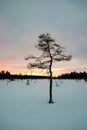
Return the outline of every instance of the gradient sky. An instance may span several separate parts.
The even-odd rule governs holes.
[[[38,40],[38,36],[42,33],[44,33],[49,32],[54,39],[55,37],[56,43],[61,43],[61,45],[66,47],[69,54],[73,56],[72,60],[69,62],[64,62],[58,63],[53,66],[54,67],[54,71],[56,74],[68,72],[73,71],[87,71],[87,0],[0,0],[0,70],[7,70],[13,73],[27,72],[29,71],[26,67],[27,62],[25,60],[24,62],[24,57],[32,53],[36,55],[38,54],[38,51],[36,51],[34,46],[37,42]]]

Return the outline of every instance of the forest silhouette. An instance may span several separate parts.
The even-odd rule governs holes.
[[[48,76],[44,76],[34,75],[30,75],[24,74],[26,75],[18,74],[20,75],[16,74],[12,74],[8,71],[6,71],[2,70],[1,72],[0,70],[0,79],[8,79],[12,80],[17,79],[48,79],[51,77]],[[87,72],[83,71],[85,72],[75,72],[74,70],[74,72],[62,74],[60,76],[54,77],[52,78],[55,79],[80,79],[78,80],[83,79],[86,81],[87,81]]]

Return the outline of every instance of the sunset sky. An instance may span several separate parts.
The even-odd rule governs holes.
[[[68,53],[72,55],[72,60],[68,62],[65,62],[57,63],[53,66],[54,74],[57,75],[61,73],[69,72],[74,71],[87,71],[87,0],[0,0],[0,71],[3,70],[7,70],[11,72],[12,73],[23,73],[31,72],[26,68],[27,62],[23,58],[29,54],[33,54],[38,55],[39,53],[35,48],[34,46],[36,45],[38,41],[38,37],[40,34],[49,32],[53,38],[55,38],[56,43],[61,44],[61,46],[65,46],[67,50]],[[34,73],[38,73],[36,69]],[[38,74],[40,73],[39,71]]]

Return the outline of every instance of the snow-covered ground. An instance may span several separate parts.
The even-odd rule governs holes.
[[[0,130],[87,130],[87,82],[83,81],[84,80],[79,81],[71,80],[60,80],[60,83],[63,82],[59,87],[56,87],[54,82],[53,89],[53,98],[55,102],[54,104],[48,104],[49,96],[49,81],[47,80],[37,80],[37,82],[33,81],[30,85],[26,85],[26,80],[19,80],[13,81],[9,83],[8,84],[6,80],[0,80]]]

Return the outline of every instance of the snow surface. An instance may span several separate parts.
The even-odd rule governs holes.
[[[37,82],[34,80],[30,85],[26,85],[26,80],[16,80],[9,83],[7,80],[0,80],[0,130],[87,130],[87,84],[84,80],[79,81],[71,80],[60,80],[60,82],[59,82],[61,85],[58,87],[55,86],[55,82],[53,85],[53,97],[55,102],[54,104],[50,104],[48,103],[49,97],[49,81],[47,80],[37,80]]]

